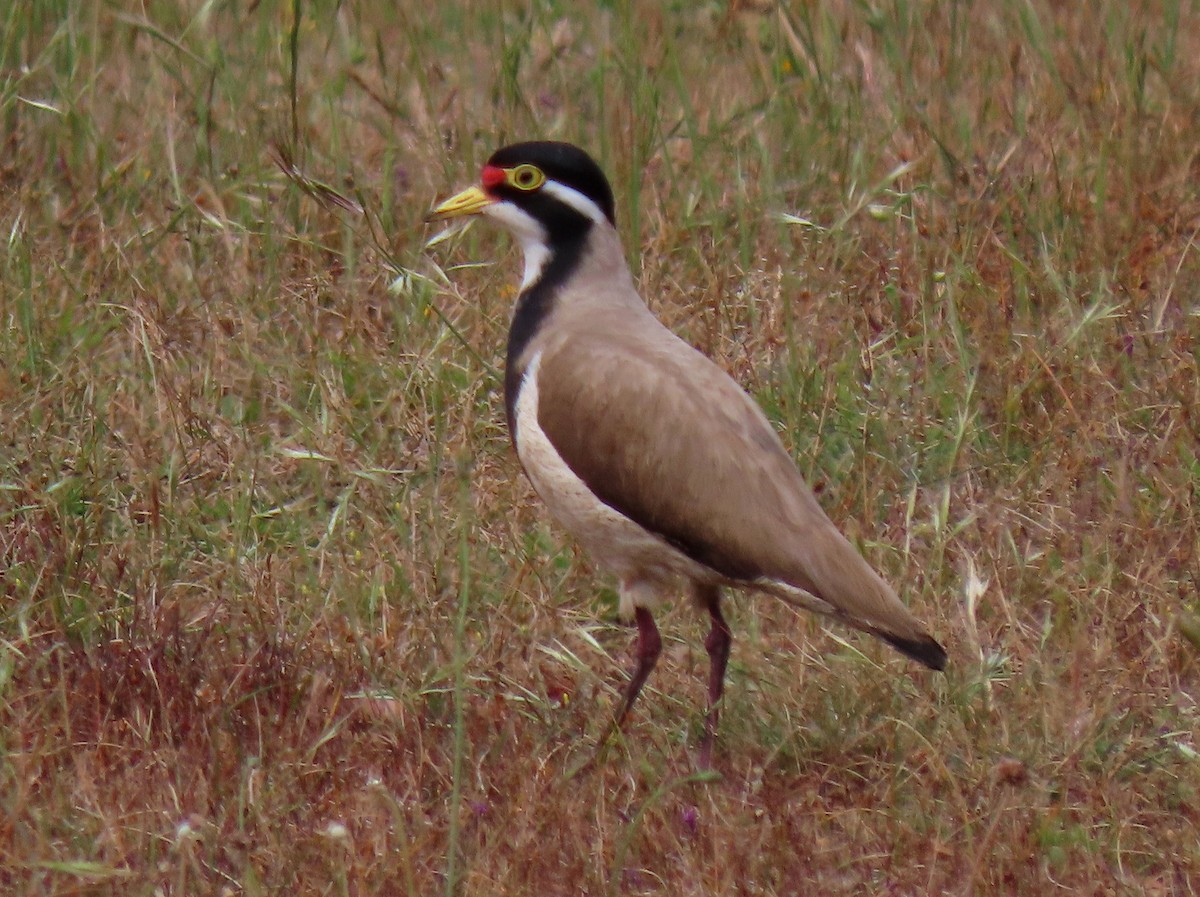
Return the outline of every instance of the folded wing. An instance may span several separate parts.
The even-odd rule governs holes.
[[[799,589],[819,599],[837,619],[877,635],[921,662],[938,669],[945,665],[945,652],[827,518],[759,407],[724,371],[647,316],[637,334],[629,333],[627,316],[610,321],[602,314],[559,331],[564,337],[545,347],[540,361],[538,423],[561,457],[603,502],[731,582],[762,588],[787,598],[789,590]]]

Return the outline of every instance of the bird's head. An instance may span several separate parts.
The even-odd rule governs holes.
[[[551,250],[556,246],[580,238],[595,224],[615,225],[614,197],[610,186],[599,166],[586,152],[569,143],[537,141],[509,145],[496,151],[483,167],[479,183],[456,194],[435,207],[427,218],[431,221],[481,214],[498,221],[517,236],[527,253],[536,246]]]

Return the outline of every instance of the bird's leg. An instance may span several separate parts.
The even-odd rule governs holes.
[[[638,630],[637,662],[625,690],[623,705],[614,719],[612,728],[614,731],[621,726],[631,709],[640,691],[656,664],[662,649],[661,638],[649,610],[643,607],[636,607],[635,618]]]
[[[718,586],[706,586],[698,590],[697,596],[701,604],[708,610],[712,623],[705,645],[710,658],[707,713],[704,735],[700,751],[700,767],[708,769],[711,765],[711,753],[718,721],[720,702],[722,698],[724,678],[732,641],[731,631],[721,612],[720,605],[720,592]]]
[[[592,768],[604,756],[613,737],[619,730],[630,711],[642,687],[655,667],[662,650],[661,638],[649,610],[643,607],[635,607],[635,619],[638,629],[637,661],[625,690],[622,705],[592,755],[567,775],[572,778]]]

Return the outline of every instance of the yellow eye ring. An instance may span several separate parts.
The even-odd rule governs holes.
[[[522,191],[532,191],[541,187],[546,179],[545,174],[538,168],[531,164],[523,164],[507,171],[507,180],[508,184]]]

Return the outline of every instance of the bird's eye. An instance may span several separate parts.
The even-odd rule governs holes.
[[[534,165],[524,164],[512,169],[509,176],[509,184],[523,191],[531,191],[541,187],[545,180],[545,174]]]

